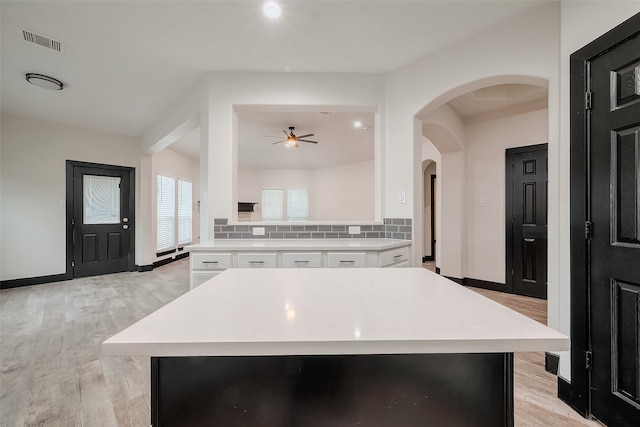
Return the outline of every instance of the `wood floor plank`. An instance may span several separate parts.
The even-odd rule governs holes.
[[[0,427],[45,426],[50,427],[99,426],[137,427],[149,425],[150,411],[149,357],[102,357],[100,349],[101,342],[188,291],[188,260],[182,260],[144,273],[121,273],[0,291]],[[544,353],[518,353],[515,359],[515,412],[516,426],[597,426],[601,424],[583,419],[555,396],[557,386],[556,377],[544,371]],[[481,294],[539,321],[546,322],[546,301],[478,290]]]

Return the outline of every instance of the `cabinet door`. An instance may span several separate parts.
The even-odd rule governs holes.
[[[407,262],[409,258],[409,248],[407,247],[397,248],[380,252],[380,267],[384,267]]]
[[[294,252],[290,253],[283,253],[283,267],[288,268],[316,268],[322,266],[322,258],[320,252],[314,253],[309,253],[301,252],[299,253]]]
[[[190,290],[198,286],[219,274],[221,271],[195,271],[191,273]]]
[[[328,267],[333,268],[361,268],[366,266],[366,254],[363,252],[329,252],[327,255],[327,261]]]
[[[231,259],[231,253],[191,253],[190,255],[193,270],[218,270],[230,268],[232,264]]]
[[[238,253],[238,268],[273,268],[277,267],[277,253]]]

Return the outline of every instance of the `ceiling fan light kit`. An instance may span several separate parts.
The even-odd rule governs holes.
[[[285,142],[285,146],[290,148],[294,148],[299,147],[298,142],[303,142],[315,144],[319,143],[316,141],[308,140],[302,138],[307,138],[315,135],[312,133],[299,136],[296,136],[293,132],[295,128],[291,126],[288,134],[286,130],[282,130],[286,137],[285,139],[272,143],[273,145]]]

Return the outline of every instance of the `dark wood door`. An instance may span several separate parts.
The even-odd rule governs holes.
[[[71,165],[72,169],[72,219],[71,217],[73,256],[72,266],[73,277],[81,277],[128,271],[133,269],[133,240],[134,232],[133,209],[133,169],[115,166],[84,164],[75,163]]]
[[[544,298],[547,296],[547,143],[533,146],[523,147],[507,150],[507,245],[507,290],[522,295]]]
[[[590,298],[592,358],[592,414],[609,426],[640,426],[640,34],[631,39],[595,59],[591,63],[591,191],[590,201],[592,229],[591,243]]]

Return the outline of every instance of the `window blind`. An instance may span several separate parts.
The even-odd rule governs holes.
[[[161,251],[171,249],[175,247],[176,235],[176,197],[175,178],[157,175],[157,251]]]
[[[306,219],[309,215],[309,202],[308,191],[305,187],[304,189],[288,189],[288,194],[287,215],[289,219]]]
[[[188,181],[178,180],[178,245],[188,244],[192,242],[192,232],[193,228],[192,223],[192,183]]]
[[[283,210],[284,200],[283,189],[262,189],[262,220],[282,220],[284,216]]]
[[[120,184],[121,178],[117,177],[87,175],[83,175],[83,224],[116,224],[120,222]]]

